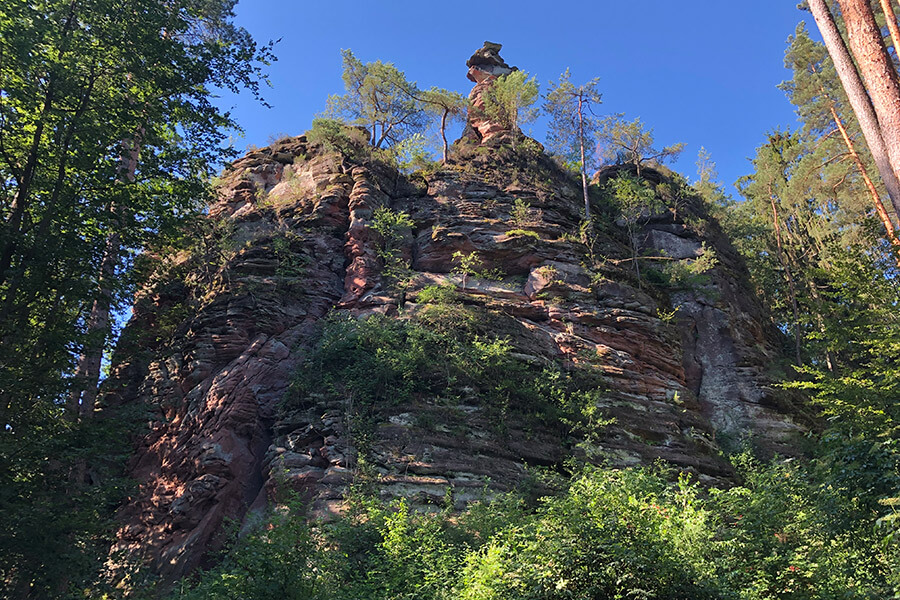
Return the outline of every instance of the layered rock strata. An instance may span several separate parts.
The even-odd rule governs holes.
[[[218,201],[209,210],[210,231],[193,251],[159,258],[155,277],[139,297],[106,386],[107,406],[144,403],[151,411],[150,430],[140,439],[129,471],[141,488],[122,510],[116,552],[147,559],[167,581],[194,569],[216,545],[225,519],[247,519],[273,502],[286,486],[302,494],[314,515],[328,517],[341,512],[349,485],[359,476],[359,441],[353,436],[348,399],[311,395],[302,411],[279,406],[319,334],[322,318],[335,313],[416,318],[418,291],[437,284],[453,285],[463,304],[488,315],[511,344],[516,360],[591,371],[603,382],[596,409],[611,423],[591,433],[589,443],[552,424],[537,422],[512,411],[500,432],[476,396],[453,403],[428,396],[372,409],[373,429],[366,442],[367,476],[384,498],[404,497],[422,508],[449,500],[458,507],[487,493],[513,488],[527,476],[527,465],[559,466],[571,456],[618,465],[644,464],[660,458],[710,481],[731,477],[729,466],[719,457],[719,442],[751,434],[759,447],[789,453],[796,411],[768,385],[767,367],[779,359],[779,336],[757,303],[738,255],[696,197],[646,219],[640,238],[643,250],[688,264],[712,249],[719,260],[701,283],[665,290],[636,279],[625,261],[630,254],[623,231],[611,220],[586,245],[579,235],[580,186],[543,154],[522,155],[504,147],[457,157],[456,164],[413,182],[374,159],[352,159],[311,144],[301,135],[247,155],[226,172]],[[415,226],[403,236],[412,276],[405,303],[386,281],[371,220],[378,206],[408,213]],[[478,257],[480,274],[492,270],[499,280],[459,274],[458,253]],[[661,183],[664,176],[648,168],[645,175]]]

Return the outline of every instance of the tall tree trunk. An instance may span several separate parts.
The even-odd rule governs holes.
[[[868,0],[839,0],[847,31],[848,42],[868,91],[877,119],[881,135],[887,149],[889,159],[895,174],[900,175],[900,80],[883,42],[883,38]]]
[[[117,232],[113,231],[107,237],[106,247],[99,271],[98,286],[98,293],[93,302],[91,312],[88,320],[87,341],[77,364],[73,385],[67,405],[70,418],[85,420],[91,417],[98,392],[102,360],[110,323],[110,312],[112,305],[113,283],[121,252],[121,238]],[[122,142],[123,149],[119,164],[118,185],[132,183],[135,177],[139,153],[144,130],[140,129],[132,139]],[[115,214],[120,214],[121,210],[114,206],[110,210]]]
[[[777,259],[784,269],[789,288],[790,299],[794,318],[795,340],[795,359],[798,366],[802,365],[801,352],[801,338],[799,320],[799,310],[794,279],[789,264],[784,258],[778,212],[774,196],[770,190],[770,200],[773,218],[777,249]]]
[[[895,53],[900,59],[900,28],[898,28],[896,15],[891,4],[891,0],[881,0],[881,7],[884,14],[887,26],[890,32],[892,43]]]
[[[83,352],[79,358],[67,407],[70,419],[74,421],[89,419],[93,413],[94,405],[98,392],[100,371],[109,328],[113,291],[111,286],[119,260],[120,252],[120,238],[116,233],[108,237],[105,252],[101,263],[98,295],[93,302],[87,328],[87,338]]]
[[[442,139],[443,144],[442,151],[442,164],[446,164],[448,159],[448,142],[446,136],[446,123],[449,111],[445,109],[442,114],[440,127],[440,131]]]
[[[859,124],[876,166],[888,192],[896,214],[900,215],[900,180],[892,165],[873,106],[842,37],[824,0],[809,0],[809,6],[834,64],[840,80]]]
[[[586,160],[584,144],[583,111],[583,97],[579,95],[578,100],[579,139],[581,162],[581,176],[582,180],[586,220],[590,221],[591,217],[588,186],[586,174]]]
[[[837,127],[841,134],[846,146],[858,169],[872,198],[876,211],[886,230],[888,239],[893,246],[900,247],[900,242],[895,233],[893,223],[887,211],[880,198],[876,188],[868,175],[864,165],[854,145],[833,105],[830,108],[833,119]]]

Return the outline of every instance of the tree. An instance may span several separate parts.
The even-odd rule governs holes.
[[[849,155],[856,170],[856,175],[861,178],[891,243],[897,246],[900,242],[896,236],[892,220],[880,197],[879,193],[865,166],[865,161],[870,161],[864,145],[859,147],[853,139],[859,135],[853,131],[857,125],[851,113],[846,123],[840,113],[845,110],[847,100],[837,80],[833,65],[824,46],[809,38],[804,25],[799,24],[795,33],[789,40],[789,46],[785,56],[785,66],[793,71],[792,80],[783,82],[779,87],[786,92],[803,123],[803,136],[817,140],[814,153],[818,154],[824,167],[819,170],[823,176],[829,178],[835,188],[855,179],[851,168],[836,166]],[[855,209],[857,204],[854,190],[841,201],[844,208]],[[836,130],[840,134],[841,144],[836,144],[831,141]]]
[[[601,94],[596,90],[600,80],[595,78],[580,86],[575,86],[570,80],[570,73],[568,68],[561,76],[558,82],[550,84],[550,89],[545,98],[544,110],[551,118],[548,134],[548,140],[552,149],[569,160],[578,162],[581,176],[586,220],[591,219],[588,185],[587,171],[591,166],[592,153],[585,150],[587,140],[595,135],[599,127],[599,121],[593,114],[592,105],[601,103]]]
[[[890,154],[888,145],[881,128],[875,110],[857,69],[830,11],[824,0],[809,0],[808,4],[820,31],[839,78],[858,121],[876,166],[887,189],[896,213],[900,215],[900,179]]]
[[[343,64],[343,80],[346,91],[345,95],[329,97],[326,113],[333,118],[345,118],[352,123],[366,126],[371,129],[371,145],[379,149],[384,144],[393,145],[413,133],[421,131],[424,126],[424,116],[421,104],[417,101],[418,91],[414,83],[408,81],[404,73],[391,64],[380,61],[364,63],[355,57],[350,49],[342,50]]]
[[[446,136],[446,128],[452,121],[464,119],[469,102],[465,97],[456,92],[446,90],[442,88],[433,87],[428,90],[420,93],[418,97],[425,111],[437,116],[440,120],[439,128],[442,141],[442,162],[446,164],[448,157],[448,142]]]
[[[646,180],[624,173],[620,173],[616,178],[610,180],[609,185],[612,195],[619,207],[620,214],[628,233],[632,255],[630,260],[633,265],[639,285],[641,280],[638,252],[639,248],[638,233],[648,217],[662,207],[655,193]]]
[[[882,34],[868,0],[839,0],[850,48],[854,56],[876,115],[878,124],[894,173],[900,175],[900,78],[884,45]]]
[[[234,153],[224,146],[225,131],[236,124],[212,104],[213,88],[248,89],[256,95],[265,78],[260,68],[272,58],[269,46],[258,46],[247,32],[233,24],[233,0],[99,0],[87,3],[68,0],[50,0],[39,3],[17,1],[0,5],[0,485],[4,490],[3,521],[19,523],[18,530],[0,536],[2,588],[14,597],[53,597],[74,570],[58,564],[91,546],[85,519],[95,518],[94,532],[102,527],[105,505],[102,492],[78,469],[102,424],[78,427],[66,422],[63,407],[69,392],[95,387],[102,349],[109,335],[109,310],[121,308],[134,284],[133,259],[139,252],[161,241],[198,213],[210,193],[208,181],[214,167]],[[91,357],[83,379],[72,382],[73,364],[78,353]],[[67,511],[67,523],[56,528],[58,536],[39,535],[58,514]],[[78,397],[79,410],[92,411],[92,397]],[[127,438],[118,432],[116,444]]]
[[[667,160],[674,160],[684,148],[685,143],[678,143],[659,149],[653,147],[654,140],[652,129],[646,130],[644,125],[638,117],[632,122],[623,121],[621,114],[607,117],[601,121],[597,136],[602,158],[608,162],[625,163],[634,165],[638,176],[641,176],[641,165],[649,161],[663,162]]]
[[[539,87],[534,77],[529,78],[526,72],[517,70],[496,79],[483,95],[484,103],[484,112],[489,119],[498,123],[514,133],[520,131],[521,126],[532,121],[538,117],[538,111],[532,108],[539,95]]]

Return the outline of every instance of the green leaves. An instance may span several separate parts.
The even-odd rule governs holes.
[[[483,96],[485,113],[488,118],[515,132],[522,126],[536,119],[539,113],[536,109],[532,108],[538,97],[539,87],[534,76],[528,79],[528,74],[523,71],[514,71],[497,79],[486,90]]]
[[[384,144],[392,145],[424,127],[423,110],[415,97],[417,92],[415,84],[407,80],[403,72],[390,63],[379,61],[364,63],[355,57],[350,49],[342,51],[344,72],[342,77],[347,92],[341,96],[331,96],[328,100],[327,115],[370,128],[371,144],[378,149]]]

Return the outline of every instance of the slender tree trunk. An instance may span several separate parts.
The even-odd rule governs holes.
[[[891,0],[880,0],[881,7],[885,17],[888,28],[890,32],[893,47],[899,59],[900,57],[900,29],[897,24],[897,19],[891,4]]]
[[[795,285],[790,266],[784,258],[778,212],[774,196],[770,191],[770,200],[773,218],[777,249],[777,258],[784,269],[788,283],[792,310],[794,317],[795,341],[795,359],[798,366],[802,365],[801,354],[801,339],[799,321],[799,310]]]
[[[824,0],[809,0],[809,6],[821,33],[826,46],[862,131],[876,166],[888,192],[896,214],[900,215],[900,180],[893,168],[888,153],[874,109],[857,70],[830,12]]]
[[[121,238],[117,231],[113,231],[107,237],[107,242],[99,273],[98,284],[98,295],[94,300],[88,321],[87,340],[82,354],[79,358],[75,373],[74,384],[67,406],[70,418],[85,420],[90,418],[93,413],[95,401],[98,393],[103,354],[109,329],[115,271],[119,263],[121,251]],[[132,139],[122,142],[123,149],[119,164],[118,185],[132,183],[135,177],[141,142],[145,130],[140,129]],[[110,209],[114,214],[122,212],[114,206]]]
[[[74,421],[90,419],[98,392],[100,371],[109,328],[113,292],[111,286],[120,257],[120,238],[116,233],[108,236],[106,249],[101,265],[99,291],[98,296],[94,299],[87,326],[88,336],[84,350],[77,363],[73,384],[67,407],[70,419]]]
[[[586,220],[590,221],[591,217],[590,210],[589,193],[586,172],[586,159],[584,143],[583,112],[583,97],[579,95],[578,102],[579,141],[581,161],[581,176],[582,180]]]
[[[446,128],[446,123],[449,111],[445,109],[442,114],[440,127],[440,131],[442,139],[443,145],[442,160],[442,164],[446,164],[448,159],[448,143],[445,132]]]
[[[900,176],[900,80],[884,44],[880,29],[877,24],[868,0],[839,0],[847,31],[848,42],[866,86],[894,173]]]
[[[872,181],[869,177],[862,161],[856,150],[854,145],[833,105],[830,108],[833,119],[841,134],[846,146],[858,169],[872,198],[874,204],[878,215],[886,229],[888,239],[893,246],[900,247],[900,242],[896,235],[892,220],[886,210]]]

